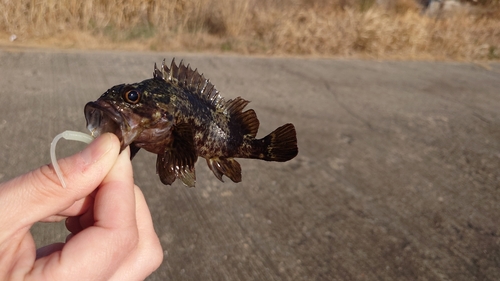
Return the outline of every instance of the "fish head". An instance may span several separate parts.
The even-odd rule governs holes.
[[[168,96],[164,95],[159,95],[162,86],[163,80],[153,78],[138,83],[117,85],[107,90],[98,100],[86,103],[84,111],[87,124],[87,128],[91,133],[94,138],[104,133],[109,132],[115,134],[120,140],[122,150],[129,145],[133,143],[139,147],[147,147],[169,139],[169,135],[171,131],[173,117],[169,109]]]

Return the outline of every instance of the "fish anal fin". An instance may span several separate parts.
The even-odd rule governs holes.
[[[207,164],[210,169],[218,179],[222,182],[224,182],[222,178],[223,174],[223,172],[219,162],[215,159],[206,159],[207,163]]]
[[[232,158],[211,158],[206,160],[209,167],[217,178],[223,182],[222,175],[224,175],[231,179],[234,182],[241,182],[241,166],[237,161]]]
[[[175,126],[172,132],[173,140],[171,147],[165,149],[164,153],[161,155],[159,154],[157,158],[157,171],[163,184],[171,185],[177,178],[181,179],[184,184],[190,187],[194,187],[196,182],[195,169],[195,163],[198,158],[194,144],[194,136],[191,127],[187,124],[180,124]]]

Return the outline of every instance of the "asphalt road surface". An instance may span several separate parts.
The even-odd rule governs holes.
[[[134,177],[146,196],[165,254],[163,264],[148,280],[500,280],[500,64],[481,65],[465,63],[404,62],[277,58],[255,58],[231,56],[159,53],[81,52],[13,49],[0,51],[0,155],[0,182],[49,162],[49,144],[55,135],[65,130],[85,131],[84,105],[115,84],[140,81],[151,77],[154,63],[174,56],[196,67],[212,81],[226,98],[241,96],[253,102],[247,107],[255,110],[260,120],[259,138],[285,123],[294,123],[298,133],[299,155],[293,160],[283,164],[252,160],[241,160],[243,180],[240,184],[218,182],[202,160],[197,163],[197,188],[186,188],[178,180],[171,186],[163,186],[155,173],[155,156],[142,150],[134,160]],[[39,246],[64,240],[67,234],[63,224],[38,224],[32,229]],[[60,158],[82,149],[83,144],[61,141],[57,151]]]

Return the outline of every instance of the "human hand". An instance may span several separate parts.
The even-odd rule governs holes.
[[[70,157],[58,161],[67,183],[67,189],[62,188],[54,170],[48,165],[11,180],[0,185],[0,280],[131,280],[144,279],[162,263],[163,254],[159,240],[154,230],[150,213],[142,193],[138,187],[134,185],[129,148],[119,154],[120,145],[118,139],[113,134],[104,134],[95,140],[83,151]],[[66,243],[56,243],[36,250],[34,241],[29,230],[34,223],[40,221],[50,222],[62,220],[67,217],[66,226],[71,233],[68,237]]]

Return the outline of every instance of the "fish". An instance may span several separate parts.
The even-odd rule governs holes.
[[[106,132],[114,133],[119,139],[122,150],[130,146],[131,160],[141,148],[157,155],[156,170],[162,183],[170,186],[176,179],[180,179],[185,186],[194,187],[196,182],[195,165],[198,157],[205,158],[208,166],[218,180],[223,181],[223,175],[235,182],[242,182],[241,165],[234,158],[247,158],[283,162],[293,159],[298,153],[298,148],[295,126],[290,123],[283,125],[261,139],[256,138],[260,123],[254,110],[250,109],[243,111],[249,102],[241,97],[225,100],[209,79],[181,61],[178,66],[173,58],[169,68],[164,59],[159,69],[154,63],[153,78],[130,84],[120,84],[112,87],[105,92],[95,101],[88,102],[85,106],[84,111],[88,129],[94,138]]]

